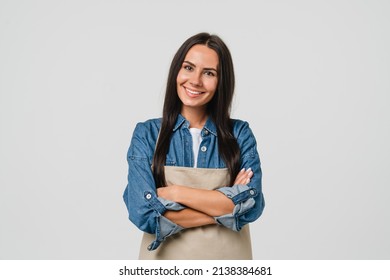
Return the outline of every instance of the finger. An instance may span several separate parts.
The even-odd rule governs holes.
[[[246,171],[244,167],[243,169],[241,169],[237,175],[237,177],[242,175],[245,174]]]
[[[246,172],[240,172],[237,176],[235,181],[239,181],[240,182],[246,178],[248,177],[246,176],[248,176]]]
[[[249,169],[242,169],[237,176],[235,182],[235,184],[248,184],[254,173],[253,172],[250,167]]]
[[[242,177],[242,175],[243,177],[246,171],[244,168],[240,170],[236,177],[236,179],[238,179]]]
[[[249,180],[251,179],[246,176],[242,176],[242,177],[236,179],[235,184],[246,184],[248,180],[249,178]]]
[[[245,177],[237,179],[236,179],[234,183],[235,185],[240,184],[244,184],[246,182],[247,178]]]

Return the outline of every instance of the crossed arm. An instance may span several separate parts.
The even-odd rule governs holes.
[[[234,208],[234,204],[231,199],[230,199],[220,192],[215,190],[209,190],[197,189],[185,186],[173,185],[168,186],[157,189],[157,195],[168,200],[174,201],[188,207],[188,208],[178,211],[172,211],[168,210],[164,214],[165,217],[175,223],[185,228],[197,227],[203,225],[214,224],[216,223],[213,217],[224,215],[232,212]],[[234,185],[241,184],[248,184],[253,174],[250,168],[246,170],[243,169],[239,172],[235,180]]]

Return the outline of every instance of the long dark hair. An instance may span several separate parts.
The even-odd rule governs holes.
[[[156,147],[153,162],[153,173],[157,187],[166,186],[164,167],[174,126],[181,111],[182,103],[178,96],[176,80],[180,69],[187,53],[196,44],[205,45],[216,52],[219,58],[218,77],[218,83],[216,91],[212,99],[207,105],[207,112],[217,126],[218,146],[219,152],[229,171],[232,185],[239,171],[240,159],[240,152],[239,147],[233,133],[233,124],[230,118],[230,112],[234,91],[235,81],[233,64],[231,55],[229,50],[223,41],[216,35],[211,35],[208,33],[199,33],[186,40],[178,50],[173,59],[169,71],[163,110],[162,121],[158,143]]]

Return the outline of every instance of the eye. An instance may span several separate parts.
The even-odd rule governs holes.
[[[212,71],[205,71],[204,73],[205,75],[213,77],[216,76],[216,75],[217,74]]]
[[[189,65],[185,65],[182,67],[186,70],[191,71],[193,70],[193,67]]]

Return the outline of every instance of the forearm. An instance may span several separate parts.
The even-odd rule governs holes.
[[[230,199],[220,192],[213,190],[207,190],[184,187],[178,194],[178,202],[191,208],[202,212],[206,214],[214,217],[224,215],[232,212],[234,208],[234,204],[231,199]]]
[[[164,216],[168,219],[184,228],[189,228],[201,226],[205,225],[214,224],[216,223],[213,217],[207,215],[201,212],[195,210],[193,209],[188,208],[178,211],[171,211],[169,210],[164,213]]]
[[[203,189],[193,188],[185,186],[173,185],[168,186],[157,189],[158,196],[171,201],[174,201],[212,217],[216,217],[232,213],[232,212],[235,207],[233,201],[224,194],[219,191]],[[233,185],[245,185],[249,183],[253,175],[251,168],[246,169],[244,167],[238,174]]]
[[[179,203],[195,210],[202,212],[208,216],[214,217],[224,215],[232,212],[234,208],[234,204],[230,199],[220,192],[213,190],[196,189],[194,188],[183,186],[172,185],[164,188],[159,188],[159,195],[165,198]]]

